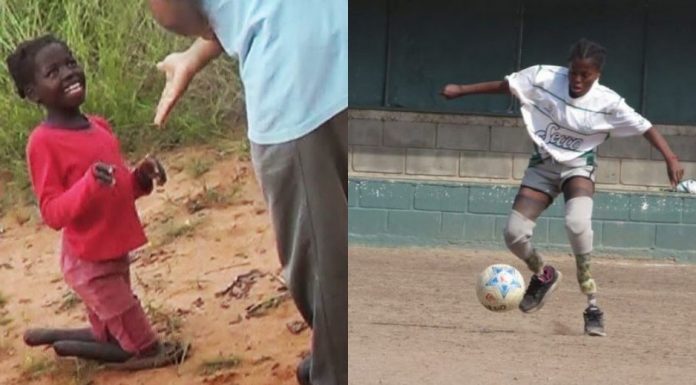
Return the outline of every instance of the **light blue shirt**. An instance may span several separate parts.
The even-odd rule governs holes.
[[[348,0],[203,0],[204,9],[221,44],[227,53],[238,58],[246,102],[249,140],[259,144],[276,144],[290,141],[306,135],[339,112],[348,107]]]

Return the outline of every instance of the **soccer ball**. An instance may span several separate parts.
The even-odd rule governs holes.
[[[481,272],[478,278],[476,289],[478,298],[482,305],[488,309],[495,312],[502,312],[511,310],[517,308],[525,292],[525,286],[524,279],[520,272],[515,268],[509,265],[503,264],[495,264],[488,267]]]

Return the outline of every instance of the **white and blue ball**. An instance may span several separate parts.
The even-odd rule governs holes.
[[[524,279],[520,272],[512,266],[504,264],[495,264],[488,267],[481,272],[478,278],[476,290],[478,298],[482,305],[488,309],[495,312],[502,312],[511,310],[517,308],[525,293],[525,286]]]

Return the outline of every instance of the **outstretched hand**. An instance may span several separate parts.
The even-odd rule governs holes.
[[[452,99],[461,96],[461,88],[459,85],[453,84],[448,84],[440,91],[441,95],[445,97],[447,99]]]
[[[197,71],[192,58],[187,52],[177,52],[169,55],[163,60],[157,64],[157,69],[166,74],[166,83],[158,104],[154,121],[155,125],[160,126],[164,124],[173,108],[183,94],[184,94]]]

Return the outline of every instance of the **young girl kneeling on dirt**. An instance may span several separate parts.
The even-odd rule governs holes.
[[[584,313],[585,333],[594,336],[605,336],[603,313],[598,307],[596,297],[596,284],[590,273],[590,256],[593,249],[593,236],[591,221],[596,170],[596,148],[610,136],[623,137],[641,134],[662,154],[666,162],[669,181],[674,187],[683,176],[683,168],[665,140],[649,121],[633,110],[620,95],[599,83],[606,53],[604,48],[593,42],[581,38],[571,49],[568,68],[548,65],[536,65],[510,75],[503,80],[465,85],[449,84],[441,91],[446,98],[454,98],[470,94],[491,93],[512,94],[520,100],[522,115],[529,134],[535,145],[535,151],[531,158],[515,200],[504,233],[505,242],[510,250],[525,262],[534,273],[519,308],[527,313],[541,309],[547,295],[555,290],[562,274],[544,261],[531,242],[536,220],[561,192],[565,200],[565,225],[571,247],[576,259],[578,285],[589,301]]]
[[[133,170],[128,169],[121,154],[119,142],[107,121],[100,117],[83,114],[80,109],[86,94],[85,75],[66,43],[49,35],[20,43],[7,60],[8,68],[20,96],[40,105],[45,109],[45,118],[31,133],[27,147],[27,159],[33,188],[44,222],[53,229],[62,231],[61,269],[66,282],[86,305],[91,328],[77,329],[29,329],[23,337],[30,346],[51,345],[58,355],[98,360],[117,368],[138,369],[172,364],[183,357],[183,350],[180,345],[161,342],[153,330],[139,301],[131,289],[129,273],[129,252],[146,243],[146,238],[135,207],[135,199],[152,192],[154,179],[161,185],[167,180],[164,171],[157,159],[147,157]]]

